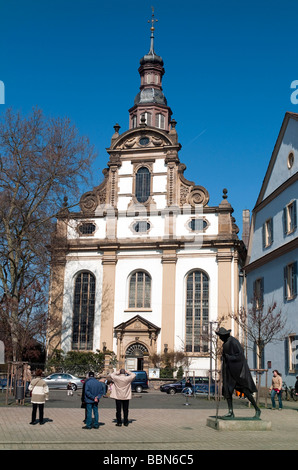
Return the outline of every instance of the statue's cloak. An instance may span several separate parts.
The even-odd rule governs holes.
[[[256,386],[254,382],[246,360],[242,346],[236,338],[230,336],[223,345],[222,367],[223,385],[223,394],[225,398],[229,398],[235,389],[241,392],[245,389],[253,393],[257,391]]]

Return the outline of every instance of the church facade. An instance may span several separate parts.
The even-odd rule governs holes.
[[[121,134],[117,123],[108,150],[107,166],[103,171],[104,178],[102,183],[80,197],[80,212],[71,212],[66,208],[61,210],[52,239],[52,253],[50,305],[50,319],[57,333],[49,335],[49,349],[58,348],[64,351],[111,351],[117,357],[117,366],[133,370],[150,368],[154,354],[182,351],[188,356],[189,369],[199,374],[206,374],[210,367],[210,352],[208,334],[222,315],[226,316],[226,324],[236,333],[228,315],[239,310],[243,303],[242,277],[241,272],[246,252],[244,244],[238,237],[232,208],[227,199],[227,190],[219,191],[220,203],[216,206],[209,206],[209,193],[202,185],[186,179],[184,173],[186,166],[180,160],[180,146],[175,121],[162,89],[162,79],[164,72],[163,60],[154,51],[154,28],[152,24],[150,50],[140,61],[139,73],[141,82],[140,89],[129,112],[129,129]]]

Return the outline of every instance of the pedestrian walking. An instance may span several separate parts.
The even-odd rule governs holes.
[[[31,393],[32,412],[32,416],[30,424],[33,425],[37,424],[36,416],[38,407],[39,411],[39,421],[40,425],[44,425],[44,407],[45,401],[49,400],[49,389],[47,384],[42,378],[43,373],[41,369],[37,369],[35,373],[36,377],[30,382],[29,386],[29,390]]]
[[[110,377],[113,382],[112,388],[111,392],[110,397],[115,399],[116,407],[116,419],[117,421],[116,426],[122,426],[121,412],[123,409],[124,422],[124,426],[128,426],[129,401],[132,397],[131,383],[134,379],[136,375],[135,374],[124,369],[120,369],[120,370],[116,372],[111,374]]]
[[[273,372],[272,383],[270,388],[272,405],[272,410],[276,409],[275,400],[276,395],[278,396],[279,404],[279,409],[280,411],[283,407],[282,400],[282,379],[281,374],[277,371],[279,370],[274,370]]]
[[[98,404],[100,399],[105,393],[105,384],[102,382],[97,380],[94,376],[94,372],[90,371],[89,376],[85,383],[84,394],[84,401],[86,405],[86,424],[82,429],[92,429],[92,427],[96,429],[100,428],[99,427],[98,414]],[[92,423],[92,415],[93,417],[93,426]]]

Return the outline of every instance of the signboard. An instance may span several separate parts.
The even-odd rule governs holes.
[[[155,378],[160,378],[160,369],[154,368],[149,368],[149,377],[150,379]]]

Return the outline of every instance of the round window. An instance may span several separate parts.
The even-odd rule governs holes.
[[[89,235],[93,234],[96,228],[95,224],[91,223],[84,223],[79,226],[79,230],[80,234],[85,235]]]
[[[149,138],[147,137],[142,137],[139,141],[140,145],[145,146],[149,144]]]
[[[133,230],[138,233],[143,233],[147,232],[150,228],[150,223],[146,221],[137,221],[133,226]]]
[[[195,218],[191,220],[188,225],[189,225],[189,228],[193,231],[202,231],[206,228],[208,224],[207,221],[201,218],[195,219]]]

